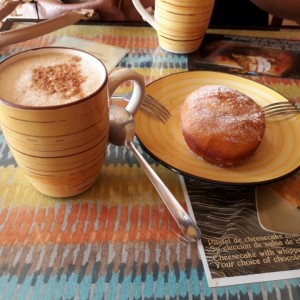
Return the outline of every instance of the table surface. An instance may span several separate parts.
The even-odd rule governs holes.
[[[129,151],[121,147],[108,146],[106,161],[101,175],[95,185],[85,193],[69,199],[54,199],[40,194],[27,182],[16,164],[2,134],[0,137],[0,299],[180,299],[300,299],[300,278],[209,288],[197,244],[185,242],[175,223],[138,163]],[[146,84],[164,76],[186,70],[188,66],[188,56],[168,53],[159,48],[154,30],[149,27],[106,25],[73,25],[37,39],[0,49],[0,59],[24,49],[49,45],[60,37],[67,35],[122,47],[130,50],[117,67],[133,68],[144,76]],[[262,77],[250,78],[277,91],[293,101],[299,101],[299,80],[287,81],[282,78]],[[151,165],[186,209],[186,205],[179,176],[143,153]],[[258,31],[222,31],[222,33],[300,39],[299,30],[288,30],[284,32]],[[186,177],[186,185],[192,201],[199,201],[193,190],[193,183]]]

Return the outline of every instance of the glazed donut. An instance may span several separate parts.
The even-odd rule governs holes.
[[[201,87],[188,95],[180,108],[180,125],[185,142],[188,147],[195,155],[212,164],[224,167],[233,167],[239,165],[255,152],[260,144],[265,132],[266,123],[265,118],[260,106],[249,97],[243,93],[234,89],[220,85],[209,85]]]

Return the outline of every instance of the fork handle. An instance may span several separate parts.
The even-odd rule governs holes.
[[[167,187],[159,177],[150,166],[144,158],[138,151],[135,147],[132,141],[126,141],[126,147],[130,149],[138,160],[162,199],[167,207],[180,228],[187,238],[191,241],[198,241],[201,236],[201,232],[197,225],[190,217],[182,207]]]

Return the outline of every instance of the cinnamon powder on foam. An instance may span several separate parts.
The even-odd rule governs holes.
[[[82,84],[85,82],[86,78],[81,72],[81,70],[78,64],[81,60],[81,57],[73,56],[67,63],[63,63],[55,65],[45,66],[39,66],[34,68],[32,72],[31,88],[43,91],[44,93],[49,95],[58,94],[60,98],[67,100],[71,98],[75,98],[79,99],[84,96],[82,88]]]

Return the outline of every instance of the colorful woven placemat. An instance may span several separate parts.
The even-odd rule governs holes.
[[[299,279],[212,289],[208,287],[203,268],[196,246],[185,242],[175,223],[134,157],[126,149],[108,146],[106,162],[102,174],[94,186],[82,195],[69,199],[55,199],[44,196],[35,191],[25,179],[13,159],[3,136],[0,137],[0,299],[285,299],[290,299],[299,296]],[[97,26],[77,25],[67,27],[52,34],[24,43],[1,49],[1,58],[24,49],[50,45],[56,38],[67,35],[119,46],[129,48],[130,52],[122,61],[119,66],[133,68],[143,74],[147,83],[166,75],[187,69],[187,56],[166,53],[158,47],[156,36],[154,30],[147,27]],[[147,156],[151,165],[184,206],[183,194],[178,175],[158,164]]]

